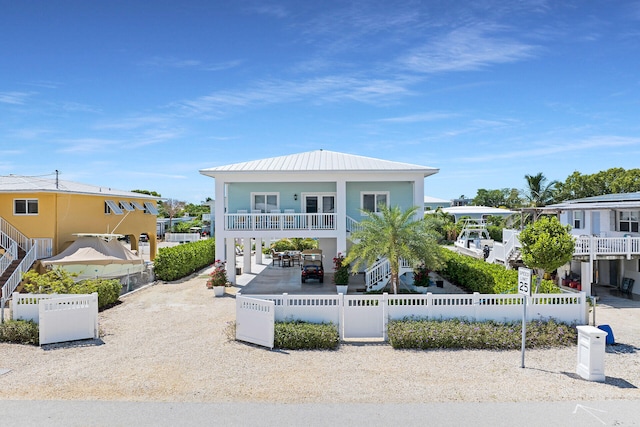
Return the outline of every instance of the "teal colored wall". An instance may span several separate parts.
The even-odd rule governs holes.
[[[247,209],[250,213],[251,205],[251,193],[279,193],[279,207],[281,210],[288,209],[293,209],[297,212],[302,212],[302,199],[301,194],[310,192],[321,193],[326,192],[331,193],[335,193],[336,189],[334,183],[329,182],[307,183],[309,182],[293,183],[256,182],[252,183],[232,183],[228,185],[228,213],[235,213],[240,209]],[[294,200],[294,194],[297,194],[299,200]]]
[[[399,206],[404,210],[413,206],[413,182],[348,182],[346,187],[347,211],[347,215],[356,220],[360,220],[365,216],[360,212],[361,204],[360,196],[362,191],[368,191],[372,192],[385,191],[389,191],[389,202],[390,206]]]

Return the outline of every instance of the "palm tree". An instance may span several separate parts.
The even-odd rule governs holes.
[[[405,259],[413,264],[422,263],[429,269],[435,269],[440,267],[442,259],[437,241],[437,235],[423,218],[416,219],[416,214],[419,208],[413,207],[403,212],[398,206],[391,208],[381,205],[379,213],[362,211],[367,217],[360,224],[360,228],[352,233],[353,240],[357,242],[350,249],[343,263],[352,265],[352,273],[357,273],[362,264],[373,265],[378,259],[386,257],[390,261],[391,279],[391,293],[398,294],[398,278],[401,259]]]
[[[535,222],[539,215],[539,210],[534,208],[545,206],[553,201],[559,182],[555,180],[546,184],[547,178],[540,172],[535,175],[525,175],[525,180],[526,178],[528,188],[524,191],[524,195],[529,204],[529,206],[533,208],[533,221]]]
[[[556,186],[560,183],[555,180],[546,184],[547,178],[540,172],[535,175],[525,175],[528,187],[525,191],[525,196],[531,207],[542,207],[552,202],[555,194]]]

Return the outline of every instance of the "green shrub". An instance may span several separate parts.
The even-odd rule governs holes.
[[[274,347],[282,349],[336,349],[339,344],[339,335],[336,326],[331,323],[316,324],[300,321],[289,321],[285,322],[276,322],[274,329]]]
[[[94,292],[98,292],[98,308],[102,308],[114,303],[118,300],[122,286],[118,279],[88,279],[80,282],[70,289],[69,293],[76,294],[90,294]]]
[[[521,348],[521,323],[475,322],[458,319],[441,321],[410,318],[400,320],[396,320],[388,322],[388,336],[390,344],[396,349],[483,349],[502,350],[517,349]],[[577,341],[577,332],[574,327],[550,320],[545,322],[535,321],[527,323],[527,331],[526,344],[527,348],[542,348],[574,345]]]
[[[194,242],[187,243],[172,247],[160,248],[154,262],[154,272],[156,277],[161,280],[168,281],[176,280],[189,275],[200,269],[212,264],[215,260],[215,239],[207,239]]]
[[[102,308],[114,303],[118,300],[122,286],[117,279],[88,279],[77,282],[73,281],[76,275],[72,274],[61,268],[58,267],[43,274],[40,274],[32,270],[23,275],[24,285],[23,290],[28,293],[32,293],[49,294],[53,293],[62,294],[90,294],[94,292],[98,292],[98,308]]]
[[[16,320],[8,320],[1,324],[0,325],[0,342],[6,342],[37,345],[39,344],[39,330],[38,325],[34,321]]]
[[[467,289],[472,292],[477,292],[485,294],[517,293],[518,270],[508,270],[503,266],[496,264],[491,264],[479,259],[454,253],[450,251],[445,251],[445,267],[440,273],[451,281]],[[543,279],[539,293],[560,293],[559,288],[551,281]]]

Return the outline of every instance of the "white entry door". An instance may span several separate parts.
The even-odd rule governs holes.
[[[335,195],[316,195],[310,194],[304,196],[304,212],[308,214],[317,214],[310,216],[311,228],[318,229],[332,229],[334,224],[335,200]]]

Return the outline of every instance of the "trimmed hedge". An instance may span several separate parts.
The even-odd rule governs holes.
[[[445,268],[439,272],[451,281],[473,292],[478,292],[484,294],[492,294],[517,293],[517,288],[518,270],[508,270],[503,266],[496,264],[491,264],[479,259],[458,254],[451,251],[443,251],[445,259]],[[540,289],[540,293],[559,293],[560,289],[551,281],[547,280],[543,280]]]
[[[57,267],[41,275],[32,269],[23,275],[24,284],[23,291],[29,293],[34,293],[49,294],[53,293],[64,294],[90,294],[94,292],[98,292],[98,309],[113,304],[118,300],[122,286],[118,279],[86,279],[79,282],[73,281],[76,275],[72,274],[61,268]]]
[[[410,319],[390,321],[388,325],[388,332],[389,342],[394,349],[476,349],[509,350],[521,348],[521,323],[474,322],[458,319],[440,321],[408,318]],[[575,345],[577,341],[577,332],[575,327],[549,320],[545,322],[539,321],[527,322],[526,348],[543,348]]]
[[[38,324],[31,320],[27,321],[23,320],[8,320],[1,324],[0,325],[0,342],[6,342],[37,345],[39,344],[39,331]]]
[[[70,293],[77,294],[90,294],[94,292],[98,292],[98,308],[100,309],[110,305],[118,301],[122,287],[120,281],[116,279],[91,279],[87,280],[84,280],[76,284],[70,291]]]
[[[302,349],[324,349],[335,350],[339,345],[339,335],[336,326],[331,323],[314,324],[302,321],[289,321],[285,322],[276,322],[274,328],[274,348],[297,350]]]
[[[189,275],[215,262],[215,239],[207,239],[178,245],[173,247],[160,248],[158,254],[154,260],[154,272],[156,277],[161,280],[168,281],[176,280]]]

